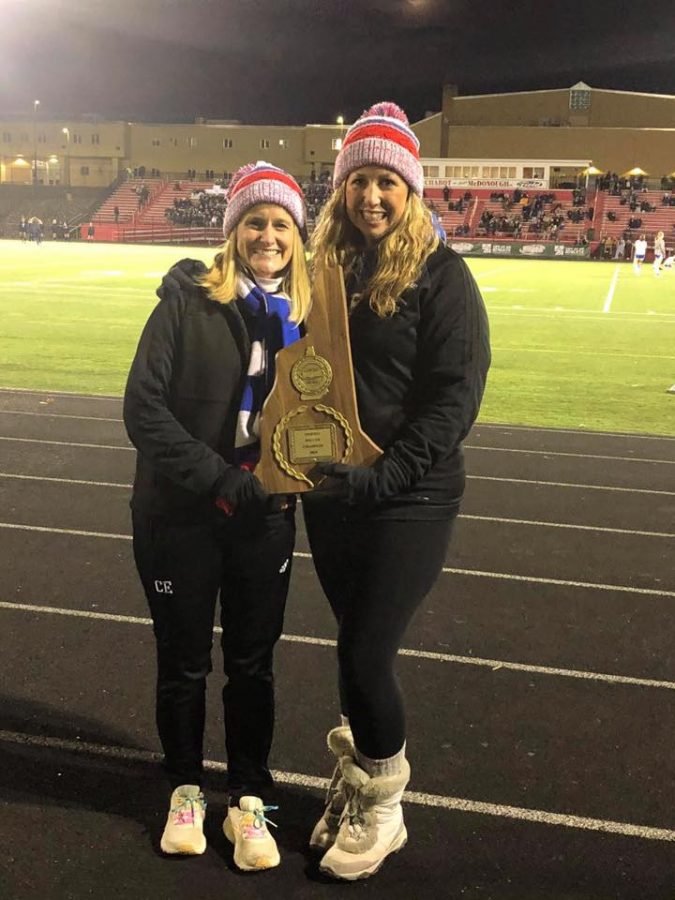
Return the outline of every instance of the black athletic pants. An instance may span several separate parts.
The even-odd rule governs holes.
[[[338,623],[339,688],[343,715],[348,716],[358,750],[371,759],[385,759],[399,752],[405,741],[405,721],[402,697],[395,673],[396,656],[411,618],[441,573],[459,503],[433,510],[434,518],[430,518],[428,505],[419,510],[425,519],[390,519],[376,513],[361,514],[334,500],[305,500],[303,508],[312,555],[319,579]],[[405,515],[415,515],[410,507]]]
[[[202,784],[202,771],[206,678],[211,669],[211,651],[216,599],[220,593],[223,661],[227,681],[223,693],[229,795],[235,799],[243,794],[263,795],[273,783],[267,764],[273,734],[274,714],[273,649],[281,634],[295,539],[294,508],[283,511],[246,516],[239,514],[216,523],[179,524],[134,513],[134,555],[153,618],[158,660],[156,719],[172,789],[181,784]]]

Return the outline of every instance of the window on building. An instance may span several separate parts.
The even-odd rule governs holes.
[[[544,167],[523,167],[523,177],[527,179],[543,179],[545,176],[545,172]]]
[[[12,133],[4,131],[2,135],[2,139],[4,143],[11,143],[11,134]]]
[[[197,140],[195,137],[191,136],[187,138],[187,143],[189,148],[194,150],[197,146]]]
[[[39,132],[37,135],[37,142],[40,143],[46,143],[47,141],[47,136],[45,132]]]
[[[269,149],[270,145],[270,143],[269,139],[261,139],[260,142],[260,149]]]
[[[232,149],[234,145],[233,143],[233,139],[229,138],[224,138],[222,142],[223,149]]]
[[[331,147],[332,149],[337,151],[341,150],[342,146],[342,138],[333,138],[331,141]]]
[[[151,142],[153,147],[159,147],[161,142],[159,138],[153,138]]]
[[[170,144],[174,147],[178,147],[179,142],[178,139],[179,138],[171,138],[170,140]]]
[[[29,133],[21,133],[20,136],[20,142],[25,143],[29,142],[30,138],[28,134]]]
[[[94,145],[99,145],[100,143],[100,137],[98,133],[92,133],[91,138],[91,143]]]
[[[85,176],[89,175],[89,166],[81,166],[80,169],[80,175]]]
[[[570,110],[577,111],[585,111],[590,109],[591,103],[591,91],[588,87],[580,88],[575,88],[570,89],[569,104]]]
[[[82,136],[79,134],[73,134],[72,137],[72,143],[75,144],[81,144],[82,142]]]
[[[439,177],[439,165],[423,165],[423,172],[426,177]]]
[[[281,138],[283,139],[279,139],[278,143],[280,148],[287,149],[288,149],[289,145],[289,141],[286,139]]]

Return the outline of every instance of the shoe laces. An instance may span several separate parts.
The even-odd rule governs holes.
[[[274,805],[268,805],[266,806],[258,807],[253,812],[253,827],[262,830],[265,828],[265,824],[269,824],[276,828],[278,825],[266,817],[265,813],[271,811],[275,811],[279,809],[279,807]]]
[[[365,829],[365,817],[361,802],[362,798],[360,790],[345,781],[345,791],[347,799],[346,803],[339,821],[340,826],[346,821],[348,829],[351,835],[357,839],[361,837]]]
[[[204,814],[207,804],[203,793],[200,793],[194,797],[179,795],[176,804],[171,808],[171,812],[183,825],[187,817],[188,821],[194,821],[197,809]]]

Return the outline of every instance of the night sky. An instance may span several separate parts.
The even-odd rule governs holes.
[[[40,115],[49,118],[96,114],[109,119],[177,122],[194,120],[194,116],[240,120],[245,123],[299,124],[334,121],[340,113],[350,122],[367,106],[384,98],[401,103],[413,121],[440,107],[442,83],[456,83],[461,94],[568,87],[580,79],[595,87],[675,94],[675,3],[671,0],[626,3],[621,0],[388,0],[57,0],[5,0],[0,38],[0,116],[31,115],[34,98],[40,100]]]

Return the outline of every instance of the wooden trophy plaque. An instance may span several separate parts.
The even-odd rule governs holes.
[[[269,493],[302,493],[316,488],[325,478],[313,472],[317,462],[341,462],[358,465],[372,465],[383,452],[361,429],[357,407],[350,346],[347,307],[342,269],[336,266],[316,273],[310,313],[306,321],[306,335],[277,353],[274,385],[263,406],[260,423],[261,458],[254,472]]]

